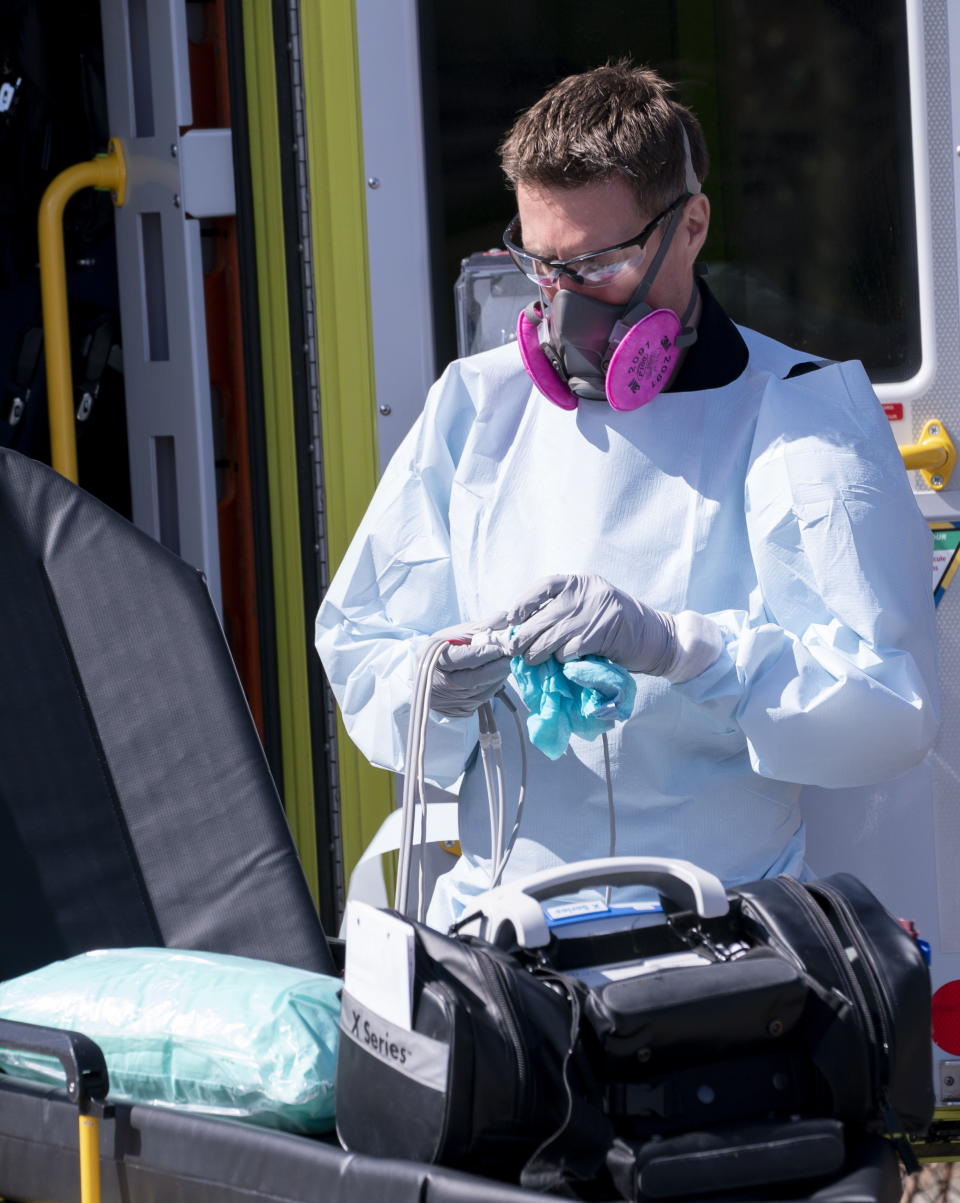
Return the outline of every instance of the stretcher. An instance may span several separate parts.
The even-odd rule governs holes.
[[[149,945],[197,949],[257,957],[319,972],[336,972],[336,961],[313,907],[268,769],[216,617],[199,574],[95,500],[37,462],[0,449],[0,843],[5,868],[0,882],[0,980],[94,948]],[[503,1203],[546,1197],[490,1179],[424,1164],[346,1154],[331,1140],[311,1139],[155,1106],[111,1102],[102,1055],[83,1035],[27,1030],[3,1023],[0,1042],[38,1043],[64,1064],[64,1087],[53,1090],[0,1074],[0,1198],[51,1203],[241,1203],[348,1203]],[[877,1138],[853,1150],[845,1175],[807,1197],[819,1203],[896,1203],[900,1186],[893,1150]]]

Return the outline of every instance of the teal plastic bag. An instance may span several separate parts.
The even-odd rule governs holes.
[[[573,734],[590,741],[613,729],[616,723],[630,718],[636,698],[636,682],[627,670],[603,657],[593,656],[562,662],[551,656],[541,664],[532,666],[519,656],[511,659],[511,670],[523,701],[528,710],[527,727],[531,743],[551,759],[559,759],[566,750]]]
[[[259,960],[218,954],[157,948],[94,950],[0,984],[0,1017],[83,1032],[101,1047],[108,1067],[111,1099],[172,1106],[189,1112],[228,1117],[299,1133],[321,1133],[333,1128],[341,980]],[[0,1069],[43,1083],[63,1085],[63,1069],[54,1059],[0,1048]]]

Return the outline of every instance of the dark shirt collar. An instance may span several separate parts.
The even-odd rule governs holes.
[[[690,392],[724,387],[732,382],[743,372],[748,360],[748,350],[741,335],[701,278],[698,282],[702,303],[701,315],[697,328],[697,340],[688,350],[679,371],[666,392]]]

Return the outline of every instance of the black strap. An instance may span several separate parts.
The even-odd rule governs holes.
[[[814,361],[803,361],[793,365],[784,379],[791,379],[820,369],[824,367],[831,366],[835,361],[823,359]]]
[[[895,1109],[887,1102],[883,1109],[883,1117],[887,1132],[897,1150],[905,1169],[908,1174],[918,1173],[921,1167],[912,1146],[905,1133],[904,1126]]]

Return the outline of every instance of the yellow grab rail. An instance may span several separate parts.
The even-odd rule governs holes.
[[[929,488],[939,491],[947,486],[957,461],[956,449],[942,422],[938,419],[931,419],[924,425],[918,443],[905,445],[899,448],[906,469],[919,471]]]
[[[79,1129],[80,1203],[101,1203],[100,1150],[99,1146],[100,1122],[98,1115],[80,1113],[79,1118]]]
[[[117,206],[125,200],[126,170],[122,147],[118,139],[111,138],[107,154],[72,166],[59,173],[46,188],[40,205],[38,227],[41,289],[52,467],[75,484],[78,476],[68,315],[63,227],[63,212],[68,201],[76,192],[86,187],[110,190]]]

